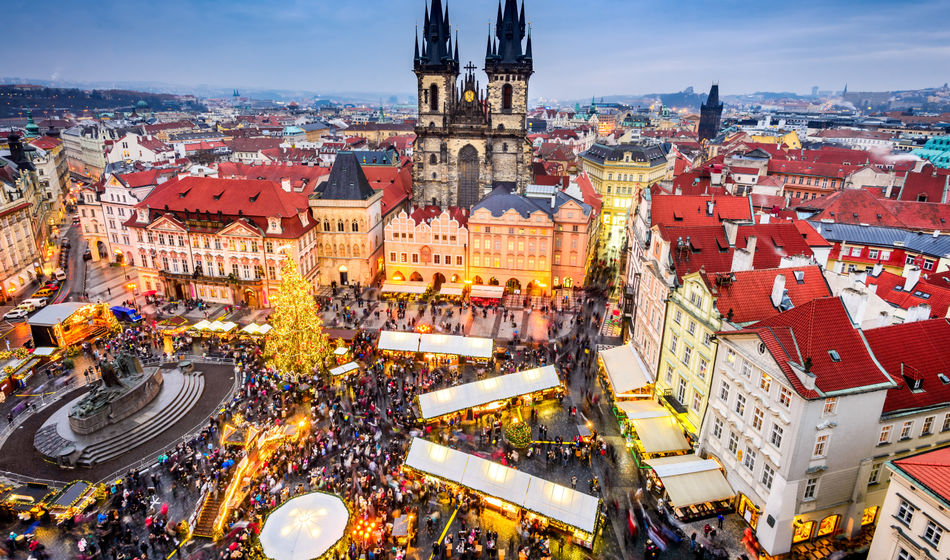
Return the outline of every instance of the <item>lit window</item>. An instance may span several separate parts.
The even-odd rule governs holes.
[[[703,380],[705,380],[708,368],[708,361],[700,356],[699,360],[698,377]]]
[[[697,412],[701,411],[702,403],[702,394],[694,389],[693,394],[692,405],[692,409]]]
[[[736,403],[735,407],[735,411],[740,417],[744,415],[745,406],[746,402],[746,397],[742,394],[738,394]]]
[[[755,430],[761,431],[764,421],[764,413],[762,409],[756,407],[753,412],[752,426]]]
[[[760,379],[760,388],[767,393],[770,391],[772,379],[769,375],[763,372]]]
[[[831,415],[835,414],[838,400],[835,396],[830,398],[826,398],[824,402],[823,415]]]
[[[890,437],[892,426],[890,425],[886,425],[881,428],[881,431],[879,436],[879,440],[878,444],[885,444],[890,442]]]
[[[828,443],[830,435],[824,434],[816,436],[815,444],[813,451],[813,458],[822,458],[826,456]]]
[[[920,435],[923,436],[929,435],[932,431],[934,421],[934,417],[931,416],[924,419]]]
[[[900,440],[910,439],[911,435],[911,431],[914,425],[914,421],[907,421],[903,423],[900,438]]]
[[[782,387],[780,391],[780,400],[781,404],[787,408],[789,408],[791,403],[791,394],[792,396],[791,390],[784,387]],[[950,415],[947,416],[950,418]]]

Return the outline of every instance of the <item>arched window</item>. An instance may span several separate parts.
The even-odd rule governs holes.
[[[431,84],[429,90],[429,100],[430,110],[434,112],[438,110],[438,86],[435,84]]]
[[[351,256],[358,257],[360,256],[360,249],[358,245],[354,244],[352,249],[353,251],[353,255]]]
[[[437,163],[437,158],[435,154],[431,154],[429,159],[429,163],[434,165],[435,164]]]
[[[352,221],[351,228],[353,232],[358,232],[359,230],[358,223],[355,219]]]
[[[338,224],[337,229],[338,232],[343,232],[345,231],[344,224],[342,220],[338,220]]]
[[[513,90],[511,84],[504,84],[502,88],[502,110],[512,110],[512,94]]]
[[[323,224],[323,230],[327,232],[331,231],[330,230],[330,225],[328,220],[325,220]]]
[[[508,145],[507,143],[503,143],[502,146],[502,150],[503,152],[507,152],[508,150]]]

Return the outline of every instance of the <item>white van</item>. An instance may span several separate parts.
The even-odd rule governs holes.
[[[23,300],[23,303],[28,303],[32,305],[34,309],[38,309],[46,306],[48,302],[47,298],[41,298],[30,298]]]
[[[61,268],[57,268],[54,272],[54,278],[59,281],[61,282],[67,279],[67,274]]]

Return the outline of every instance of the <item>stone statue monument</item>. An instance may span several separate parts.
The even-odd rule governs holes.
[[[152,400],[158,393],[162,383],[162,374],[158,368],[150,375],[144,375],[141,364],[136,356],[121,351],[113,361],[104,361],[100,363],[101,379],[89,393],[73,406],[68,415],[71,429],[78,434],[89,434],[121,420],[138,411]]]

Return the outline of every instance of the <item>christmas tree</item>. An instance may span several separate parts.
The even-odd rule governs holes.
[[[323,330],[323,325],[318,313],[316,303],[310,293],[308,284],[300,274],[293,259],[289,257],[284,259],[281,269],[281,284],[279,292],[270,298],[275,308],[270,318],[271,330],[265,343],[265,358],[281,373],[289,373],[298,378],[311,378],[317,365],[325,365],[325,359],[334,351],[328,336]]]

